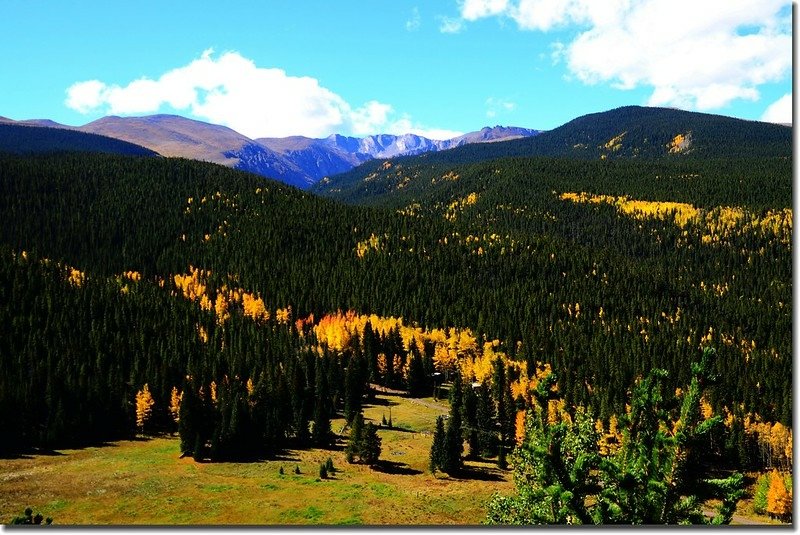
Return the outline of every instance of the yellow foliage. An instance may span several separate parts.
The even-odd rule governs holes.
[[[785,486],[783,475],[775,469],[771,473],[769,490],[767,496],[767,505],[766,510],[771,515],[779,517],[784,517],[788,515],[792,512],[792,496]]]
[[[252,380],[252,378],[248,378],[247,382],[246,383],[246,389],[248,393],[249,397],[253,395],[255,389],[254,384]]]
[[[515,424],[515,439],[517,445],[521,445],[524,440],[525,436],[525,431],[526,411],[522,410],[523,411],[517,411],[516,415]]]
[[[680,133],[675,136],[667,146],[670,154],[675,154],[687,151],[690,148],[692,139],[691,133],[681,134]]]
[[[612,205],[621,213],[637,219],[647,219],[652,218],[664,220],[671,220],[678,226],[683,228],[690,222],[699,221],[700,211],[690,204],[666,201],[648,201],[631,199],[626,196],[617,197],[609,195],[594,195],[583,192],[577,193],[567,192],[560,195],[560,199],[578,203],[598,204],[602,203]]]
[[[257,321],[265,321],[269,318],[269,314],[262,299],[254,294],[250,294],[243,291],[241,294],[243,310],[245,316],[248,316]]]
[[[139,272],[135,271],[125,271],[123,275],[130,280],[134,282],[139,282],[141,279],[141,275]]]
[[[275,311],[275,320],[279,323],[283,323],[288,325],[291,320],[292,322],[292,307],[288,307],[284,308],[280,308]]]
[[[71,268],[69,272],[68,279],[71,284],[77,287],[81,287],[84,282],[86,277],[84,273],[77,269]]]
[[[710,419],[713,415],[713,409],[711,405],[704,396],[700,401],[700,408],[701,414],[704,420]]]
[[[148,384],[145,384],[141,390],[137,392],[135,402],[137,427],[139,427],[140,431],[143,430],[144,425],[148,422],[152,413],[152,408],[155,403],[153,398],[149,390]]]
[[[207,330],[201,325],[197,326],[198,331],[198,335],[200,339],[203,343],[207,343],[209,338]]]
[[[222,292],[217,294],[214,305],[215,314],[217,318],[217,322],[221,325],[228,319],[230,318],[230,314],[228,310],[228,303],[224,296]]]
[[[476,192],[472,192],[463,198],[457,199],[448,205],[444,215],[445,219],[449,221],[454,221],[457,217],[457,215],[467,207],[477,203],[479,196]]]
[[[184,393],[178,391],[177,387],[173,387],[171,393],[169,411],[171,416],[176,423],[180,422],[179,421],[180,405]]]
[[[383,239],[372,233],[368,239],[358,242],[357,242],[355,251],[358,258],[363,258],[369,251],[380,251],[384,249],[385,238]]]
[[[616,416],[612,415],[609,420],[608,432],[605,431],[603,424],[601,420],[597,420],[595,424],[595,428],[598,434],[598,445],[599,453],[604,456],[613,455],[618,451],[621,446],[622,439],[622,435],[618,428],[618,420]]]
[[[622,140],[627,133],[627,130],[609,140],[608,142],[603,145],[603,149],[614,151],[618,151],[622,146]]]

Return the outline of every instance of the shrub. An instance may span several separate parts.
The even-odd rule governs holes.
[[[765,514],[767,506],[767,495],[770,487],[771,479],[770,473],[765,473],[758,477],[755,487],[753,502],[753,509],[756,514]]]
[[[41,525],[44,520],[45,525],[52,525],[53,519],[49,517],[45,519],[41,513],[33,514],[33,510],[29,507],[24,510],[24,515],[13,518],[10,523],[12,525]]]

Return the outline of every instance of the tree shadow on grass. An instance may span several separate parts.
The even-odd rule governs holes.
[[[364,404],[365,407],[372,406],[396,406],[400,403],[387,399],[383,398],[375,398],[368,401]]]
[[[40,456],[62,456],[66,454],[58,450],[82,450],[90,448],[112,448],[119,447],[114,442],[103,440],[95,440],[90,439],[83,441],[67,441],[55,445],[55,449],[43,447],[27,447],[11,451],[6,451],[0,452],[0,459],[33,459]],[[110,439],[116,441],[139,441],[146,442],[152,439],[149,437],[127,437],[123,436],[116,439]]]
[[[450,477],[454,478],[452,479],[465,480],[491,481],[498,482],[504,480],[502,471],[496,468],[482,467],[470,467],[468,466],[463,468],[457,473]]]
[[[375,471],[388,474],[405,475],[419,475],[423,473],[422,471],[412,468],[405,463],[380,459],[376,464],[371,467]]]
[[[29,448],[21,451],[11,452],[4,452],[0,453],[0,459],[10,460],[31,459],[40,456],[61,456],[65,455],[64,453],[54,450],[43,448]]]
[[[301,461],[300,457],[287,452],[283,452],[275,455],[264,460],[280,461],[287,462],[299,462]]]
[[[394,425],[391,427],[380,425],[378,427],[378,431],[395,431],[405,433],[416,433],[417,431],[410,429]]]

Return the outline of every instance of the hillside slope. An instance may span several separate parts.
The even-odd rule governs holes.
[[[105,117],[80,127],[81,131],[100,134],[140,144],[156,151],[165,156],[180,157],[216,163],[268,177],[277,178],[286,183],[302,188],[308,188],[310,182],[304,172],[291,162],[247,137],[229,128],[172,115],[154,115],[142,117]]]
[[[760,158],[792,158],[792,129],[779,125],[741,120],[728,117],[661,108],[648,108],[631,106],[584,116],[536,136],[487,144],[471,144],[447,151],[366,163],[350,172],[320,182],[311,191],[353,202],[367,202],[372,195],[382,196],[404,189],[400,196],[408,196],[409,191],[421,191],[435,184],[435,174],[441,172],[439,177],[462,165],[512,157],[533,157],[542,156],[583,161],[614,160],[624,161],[671,162],[679,168],[684,161],[686,167],[709,159],[724,160],[752,160]],[[425,175],[427,182],[416,179]],[[407,170],[398,175],[398,168]]]
[[[163,400],[186,373],[183,363],[201,354],[211,379],[261,366],[300,352],[301,362],[318,360],[297,339],[307,327],[294,321],[342,311],[403,319],[403,325],[451,329],[433,344],[418,344],[417,350],[435,356],[440,372],[459,364],[477,374],[492,364],[473,359],[481,341],[499,340],[493,351],[503,351],[532,370],[544,362],[557,372],[566,404],[583,404],[604,419],[625,411],[626,391],[637,377],[656,367],[669,370],[668,391],[685,384],[700,347],[709,343],[718,349],[720,380],[708,401],[717,413],[732,407],[771,422],[791,423],[792,322],[790,160],[762,159],[775,168],[741,166],[733,182],[716,161],[650,162],[651,168],[636,160],[593,161],[544,158],[516,158],[475,164],[439,175],[433,195],[393,210],[345,205],[222,166],[182,159],[125,157],[94,154],[48,154],[29,157],[0,154],[0,232],[6,276],[0,283],[0,323],[13,327],[12,336],[0,337],[0,356],[14,372],[3,386],[24,385],[30,372],[18,363],[37,362],[44,371],[51,364],[69,360],[75,385],[85,376],[72,356],[80,354],[92,363],[118,362],[117,332],[126,331],[128,360],[138,369],[92,375],[120,386],[135,373],[137,387],[148,380]],[[232,317],[229,330],[217,324],[226,311],[213,300],[171,307],[167,291],[159,299],[136,298],[147,304],[123,316],[129,304],[123,273],[135,270],[154,292],[188,271],[205,273],[201,284],[219,293],[234,285],[260,297],[273,319],[280,307],[292,322],[261,329]],[[403,380],[404,337],[387,332],[368,354],[398,355],[387,385]],[[36,294],[40,279],[63,285],[64,304],[53,318],[48,298]],[[47,398],[38,382],[16,400],[5,399],[11,421],[25,400]],[[180,361],[168,380],[156,383],[163,358]],[[87,406],[102,406],[106,384],[91,387],[98,399],[83,399]],[[134,392],[118,392],[119,412],[130,406]],[[27,259],[48,258],[35,278]],[[72,330],[75,303],[81,304],[80,331]],[[277,348],[262,337],[286,337],[295,337]],[[477,342],[463,343],[458,330],[468,328]],[[94,333],[93,317],[102,318],[107,330]],[[130,326],[148,324],[146,340]],[[162,315],[176,328],[164,337]],[[56,319],[61,327],[57,337],[49,329]],[[29,337],[31,321],[42,334]],[[652,201],[681,201],[692,206]],[[66,291],[74,286],[90,293]]]
[[[137,156],[157,156],[156,152],[142,146],[110,137],[73,131],[65,129],[40,126],[34,126],[0,122],[0,152],[23,154],[31,154],[47,152],[95,152]]]

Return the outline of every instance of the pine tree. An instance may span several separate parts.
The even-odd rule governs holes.
[[[344,405],[344,413],[345,419],[348,423],[352,421],[355,415],[361,411],[364,382],[360,359],[354,353],[350,356],[345,376]]]
[[[551,374],[541,381],[534,392],[535,410],[530,411],[524,442],[515,452],[514,470],[517,494],[508,498],[496,497],[489,504],[488,523],[537,524],[632,524],[729,523],[738,500],[743,494],[743,475],[735,474],[724,479],[710,479],[697,457],[704,452],[697,446],[717,426],[722,424],[719,415],[703,421],[700,410],[701,389],[715,380],[710,371],[714,352],[706,349],[700,361],[691,366],[693,377],[682,398],[678,413],[672,415],[668,409],[675,400],[663,400],[661,395],[666,372],[657,369],[635,384],[630,404],[630,414],[620,421],[624,436],[621,450],[613,457],[600,458],[597,443],[597,433],[591,418],[582,409],[575,412],[572,423],[548,420],[546,409],[550,400],[555,398],[555,376]],[[698,492],[703,492],[703,498],[716,498],[721,500],[717,515],[709,519],[703,513]],[[678,421],[673,428],[670,420],[676,416]]]
[[[478,435],[478,450],[480,455],[488,457],[494,456],[497,452],[497,434],[495,428],[494,406],[491,400],[490,389],[488,384],[485,381],[478,389],[477,395],[476,412],[476,419]]]
[[[464,437],[469,447],[469,456],[473,458],[479,457],[480,453],[480,447],[477,414],[477,407],[478,399],[472,384],[473,383],[465,382],[463,395],[462,418],[464,425]]]
[[[427,392],[428,388],[422,357],[417,350],[415,341],[412,338],[411,347],[409,350],[410,355],[410,360],[408,366],[408,371],[407,386],[410,397],[421,397]]]
[[[348,443],[345,449],[345,454],[347,462],[354,463],[357,457],[360,457],[360,453],[362,449],[362,445],[364,429],[364,419],[362,414],[358,412],[353,419]]]
[[[186,381],[184,385],[181,404],[179,413],[178,428],[180,439],[180,448],[182,453],[185,454],[193,452],[200,430],[199,421],[202,417],[200,413],[200,402],[195,391],[190,382]]]
[[[364,463],[370,466],[375,465],[379,459],[381,451],[381,438],[377,435],[378,427],[371,422],[368,422],[364,428],[363,435],[361,442],[361,450],[359,456]]]
[[[462,408],[462,382],[460,372],[456,370],[450,392],[450,412],[445,434],[443,463],[440,467],[443,471],[450,475],[454,474],[459,471],[462,467],[463,442],[461,418]]]
[[[429,468],[432,474],[438,469],[441,470],[445,463],[445,436],[444,417],[442,416],[438,416],[436,421],[436,425],[431,446]]]
[[[319,359],[317,363],[315,394],[315,400],[312,433],[311,437],[314,444],[320,447],[325,447],[330,444],[332,432],[329,410],[329,399],[328,384],[322,363],[324,359]]]

